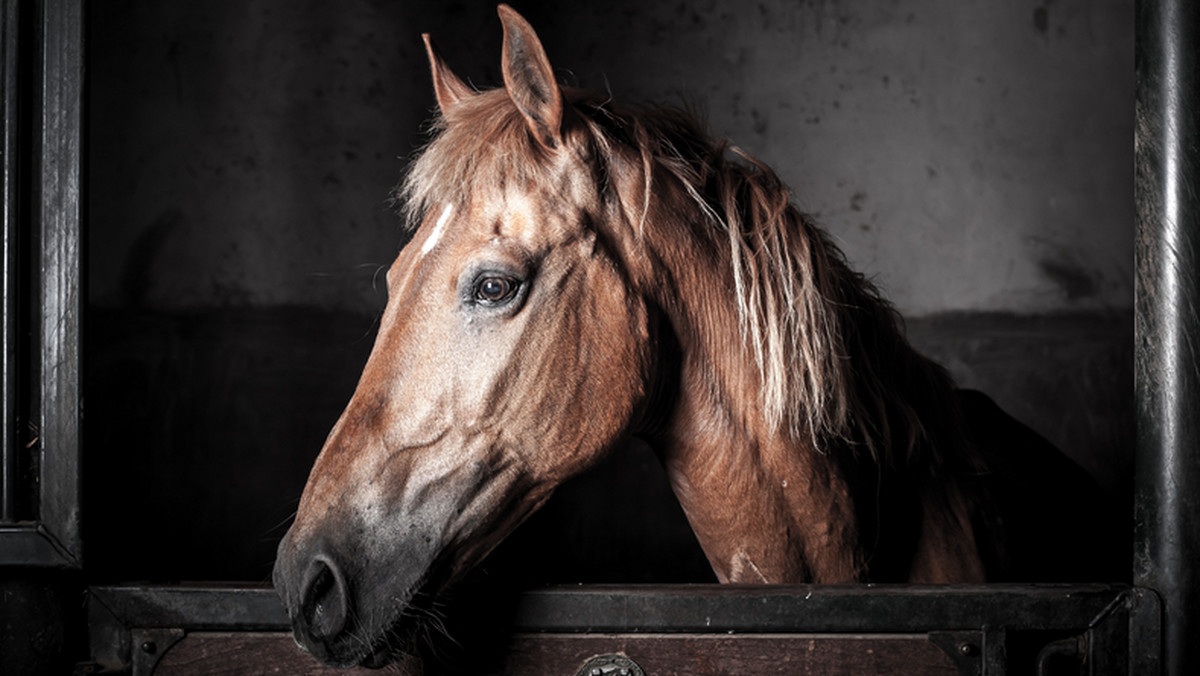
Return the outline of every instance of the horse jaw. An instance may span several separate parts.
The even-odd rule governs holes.
[[[339,422],[317,465],[294,525],[280,543],[275,573],[276,587],[291,615],[296,643],[325,663],[338,666],[379,666],[415,652],[423,630],[422,623],[440,592],[481,559],[545,501],[550,492],[533,482],[511,455],[478,438],[471,440],[445,435],[407,449],[390,449]],[[323,574],[334,579],[327,590],[314,593],[312,579]],[[387,472],[388,465],[406,467],[400,482]],[[440,447],[454,452],[416,454],[408,451]],[[338,468],[338,457],[354,457],[355,463]]]

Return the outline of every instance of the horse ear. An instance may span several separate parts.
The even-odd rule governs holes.
[[[502,67],[503,77],[508,94],[524,117],[535,138],[547,148],[555,149],[561,141],[563,110],[563,98],[554,76],[553,71],[540,40],[528,22],[508,5],[500,4],[497,9],[503,24],[504,34],[502,54]]]
[[[469,98],[477,94],[473,90],[453,73],[445,63],[428,33],[423,33],[422,36],[426,49],[430,64],[435,94],[441,112],[444,116],[461,101]]]

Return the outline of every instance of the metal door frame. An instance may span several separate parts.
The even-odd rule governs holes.
[[[81,568],[80,509],[80,424],[82,405],[80,376],[82,292],[83,6],[81,0],[3,1],[0,35],[3,45],[3,250],[2,254],[4,315],[2,373],[3,443],[0,456],[0,565],[74,569]],[[22,378],[22,365],[27,365],[28,377]]]
[[[1160,673],[1159,643],[1161,604],[1154,591],[1119,585],[696,585],[589,586],[553,588],[522,593],[513,608],[496,609],[495,625],[518,634],[563,635],[634,635],[665,634],[724,637],[730,634],[817,635],[852,635],[868,642],[873,637],[924,634],[953,658],[960,673],[993,676],[1008,674],[1010,648],[1024,638],[1033,637],[1042,655],[1064,654],[1079,660],[1089,674],[1144,676]],[[151,674],[163,655],[190,632],[266,631],[290,633],[290,623],[270,587],[154,586],[92,587],[89,621],[93,639],[93,657],[102,669],[130,669],[135,676]],[[1028,663],[1012,665],[1015,673],[1025,673]]]

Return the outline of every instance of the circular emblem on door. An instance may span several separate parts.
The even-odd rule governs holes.
[[[577,676],[645,676],[644,670],[635,662],[627,656],[615,654],[606,654],[592,657],[583,664],[577,672]]]

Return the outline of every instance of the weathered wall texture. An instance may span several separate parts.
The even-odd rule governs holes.
[[[88,282],[85,534],[92,574],[112,578],[266,578],[275,545],[323,439],[353,388],[385,296],[380,277],[405,239],[387,197],[420,144],[433,102],[420,33],[432,32],[458,73],[481,87],[499,83],[500,27],[492,1],[320,0],[102,0],[89,5]],[[914,343],[948,365],[962,384],[982,389],[1082,462],[1109,488],[1127,478],[1131,434],[1133,0],[760,0],[525,2],[513,2],[539,30],[563,80],[629,99],[689,104],[703,111],[714,130],[770,163],[844,248],[855,265],[873,277],[906,315]],[[628,561],[680,560],[688,536],[652,458],[632,451],[582,489],[599,500],[564,497],[568,508],[541,520],[581,537],[608,537],[583,579],[660,579],[671,574]],[[629,518],[608,510],[606,526],[577,507],[604,500],[614,490],[631,515],[662,514],[654,535],[627,544]]]
[[[714,130],[763,158],[794,188],[800,206],[817,214],[858,266],[877,278],[902,311],[914,315],[966,310],[1029,312],[1130,308],[1132,300],[1132,3],[1127,0],[1030,2],[920,0],[905,2],[808,1],[616,2],[518,3],[542,34],[562,77],[625,99],[688,102],[705,112]],[[419,32],[432,31],[462,75],[485,87],[497,84],[499,26],[491,3],[223,1],[198,3],[97,3],[94,31],[92,173],[92,298],[103,304],[137,303],[166,308],[236,305],[301,305],[369,311],[381,302],[371,277],[396,252],[401,236],[385,200],[416,145],[432,102]]]

